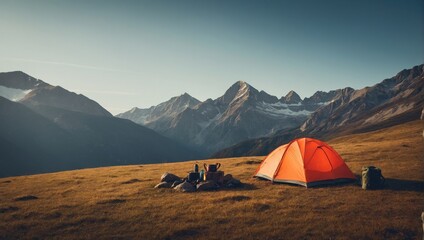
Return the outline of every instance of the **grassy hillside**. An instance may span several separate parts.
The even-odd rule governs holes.
[[[163,172],[168,171],[183,176],[192,168],[193,162],[99,168],[29,176],[0,179],[0,239],[29,238],[49,238],[72,239],[76,238],[157,239],[314,239],[418,239],[422,237],[421,213],[424,209],[424,151],[422,133],[422,122],[417,121],[374,132],[348,136],[334,139],[330,143],[342,156],[355,174],[359,174],[363,165],[375,165],[381,167],[388,184],[385,190],[364,191],[357,185],[342,185],[307,189],[303,187],[281,184],[276,184],[251,178],[253,173],[263,157],[250,157],[201,161],[206,162],[222,162],[224,172],[232,174],[246,184],[243,189],[192,193],[178,193],[168,189],[152,189]]]

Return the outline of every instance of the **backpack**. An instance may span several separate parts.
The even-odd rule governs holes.
[[[385,178],[383,176],[381,172],[381,169],[373,166],[369,166],[365,167],[362,167],[362,187],[364,190],[373,189],[379,189],[384,187]]]

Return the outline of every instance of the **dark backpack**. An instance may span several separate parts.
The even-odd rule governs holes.
[[[371,189],[380,189],[384,187],[385,178],[383,176],[381,172],[381,169],[373,166],[369,166],[365,167],[362,167],[362,188],[366,190]]]

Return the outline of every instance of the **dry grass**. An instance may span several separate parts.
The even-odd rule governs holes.
[[[416,121],[376,132],[333,139],[330,143],[342,156],[356,175],[364,165],[375,165],[381,167],[389,185],[384,190],[364,191],[357,185],[342,185],[307,189],[303,187],[281,184],[276,184],[251,178],[262,157],[251,157],[202,161],[207,162],[222,162],[223,170],[242,180],[246,185],[243,189],[192,193],[178,193],[168,189],[152,189],[162,173],[168,171],[183,176],[192,168],[193,162],[100,168],[0,179],[0,239],[26,239],[30,238],[81,239],[189,239],[193,238],[212,239],[419,239],[423,236],[420,216],[424,208],[424,152],[422,135],[422,123]]]

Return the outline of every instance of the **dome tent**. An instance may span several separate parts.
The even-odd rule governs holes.
[[[351,181],[356,179],[354,175],[337,152],[326,143],[312,138],[299,138],[277,148],[266,157],[255,172],[254,177],[264,178],[274,182],[291,183],[301,185],[306,187],[310,187],[323,184]]]

